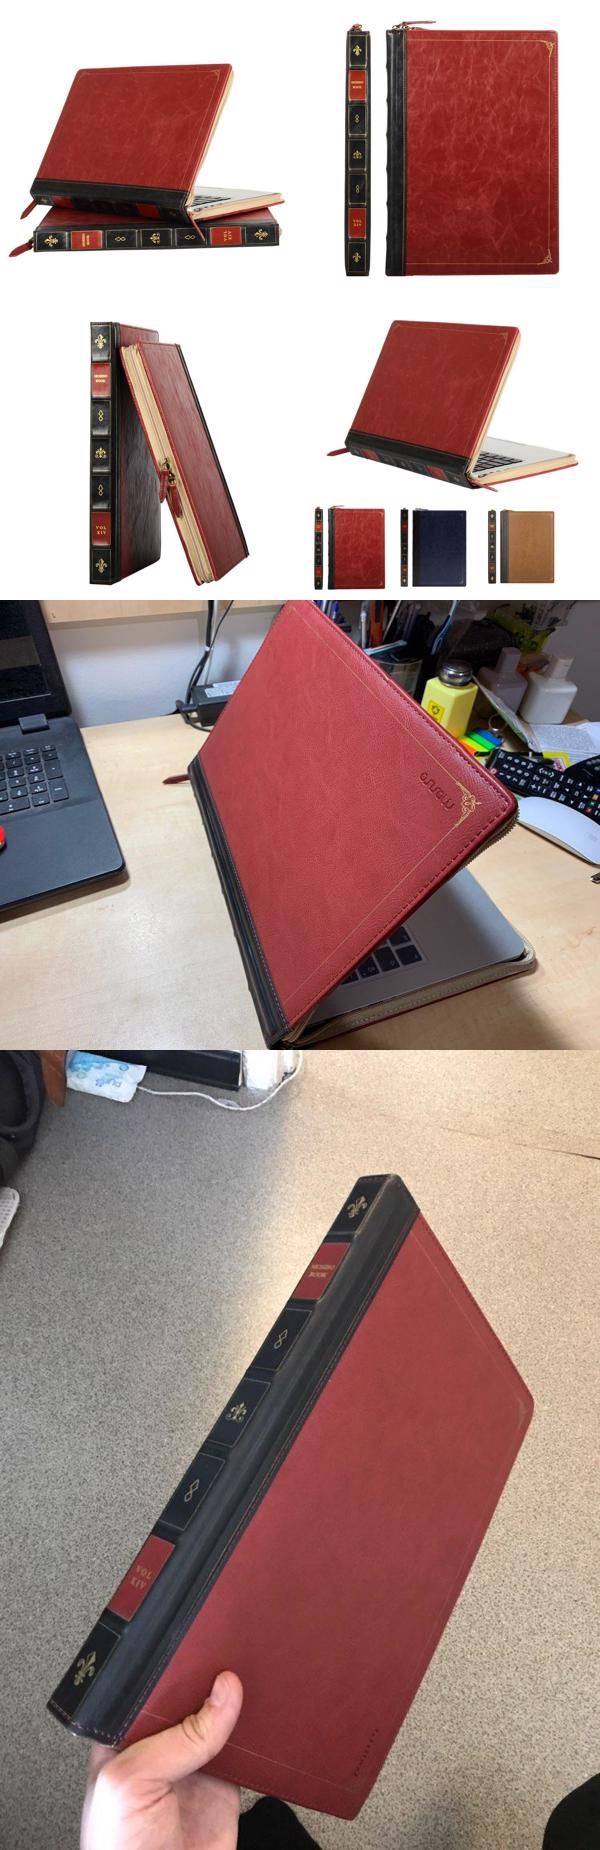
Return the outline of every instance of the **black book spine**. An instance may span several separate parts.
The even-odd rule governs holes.
[[[345,267],[347,275],[364,275],[370,272],[370,228],[371,210],[370,187],[371,148],[370,47],[370,33],[356,26],[347,34],[346,49],[345,134]]]
[[[314,517],[314,588],[320,591],[323,587],[323,507],[316,507]]]
[[[400,526],[401,556],[401,588],[407,588],[409,580],[409,512],[408,508],[402,508]]]
[[[115,463],[117,451],[116,406],[117,399],[115,373],[117,362],[117,338],[114,324],[91,323],[90,529],[90,583],[111,585],[119,578],[116,526],[118,512],[116,504],[117,484]]]
[[[277,1319],[162,1511],[153,1528],[49,1702],[50,1712],[74,1731],[114,1745],[123,1738],[151,1688],[199,1610],[255,1508],[258,1485],[264,1496],[383,1278],[409,1234],[418,1213],[416,1203],[397,1175],[360,1176]]]
[[[336,587],[335,546],[335,521],[336,509],[333,507],[328,510],[328,585],[330,589]]]
[[[178,189],[159,189],[113,184],[109,186],[85,182],[77,182],[37,176],[31,188],[33,202],[51,207],[60,202],[60,208],[86,211],[94,215],[111,214],[144,219],[147,223],[149,207],[156,221],[184,224],[189,222],[186,205],[187,193]]]
[[[469,459],[461,456],[361,431],[353,427],[347,434],[345,447],[352,454],[452,483],[463,488],[477,488],[478,484],[468,476]]]
[[[488,583],[495,584],[497,575],[497,516],[495,510],[489,510],[488,515]]]
[[[406,26],[398,26],[386,32],[387,62],[387,221],[386,274],[401,275],[406,271],[406,86],[407,32]]]
[[[509,582],[509,514],[507,510],[502,510],[500,516],[500,580],[504,583]]]
[[[202,249],[219,245],[253,246],[259,248],[279,243],[279,227],[277,223],[253,228],[242,223],[227,227],[228,235],[224,235],[225,228],[204,224],[195,229],[188,221],[187,225],[151,223],[137,226],[80,227],[69,229],[40,227],[33,233],[33,248],[35,252],[53,252],[125,249],[146,250],[192,248]]]

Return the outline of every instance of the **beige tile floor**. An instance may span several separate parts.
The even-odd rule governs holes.
[[[306,1817],[325,1850],[540,1850],[546,1816],[563,1793],[598,1769],[600,1547],[598,1533],[600,1057],[593,1054],[411,1054],[312,1052],[296,1085],[264,1110],[239,1119],[194,1100],[141,1098],[124,1108],[69,1094],[65,1111],[46,1109],[35,1151],[21,1172],[22,1205],[0,1259],[3,1354],[0,1445],[5,1467],[0,1566],[5,1641],[0,1689],[0,1834],[4,1850],[76,1850],[86,1751],[45,1715],[44,1700],[160,1507],[360,1170],[399,1170],[535,1393],[535,1421],[475,1568],[371,1799],[356,1824]]]

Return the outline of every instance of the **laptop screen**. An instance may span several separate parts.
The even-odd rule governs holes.
[[[44,710],[51,716],[69,711],[68,702],[56,660],[39,605],[20,602],[0,602],[0,723],[12,723],[18,718]]]

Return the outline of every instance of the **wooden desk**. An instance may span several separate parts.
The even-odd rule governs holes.
[[[203,828],[189,784],[164,786],[163,777],[184,770],[204,736],[169,717],[91,728],[84,736],[129,867],[127,883],[56,902],[43,902],[5,920],[0,928],[2,1042],[6,1046],[209,1046],[255,1047],[263,1042]],[[600,1046],[598,975],[600,940],[600,889],[592,884],[589,865],[519,826],[477,860],[476,877],[538,952],[538,969],[527,977],[494,984],[328,1043],[343,1048],[590,1048]]]

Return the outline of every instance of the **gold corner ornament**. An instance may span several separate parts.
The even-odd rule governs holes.
[[[77,1661],[76,1673],[74,1677],[74,1683],[75,1687],[80,1687],[88,1678],[92,1679],[96,1671],[96,1652],[94,1651],[89,1653],[85,1656],[81,1656]]]
[[[44,241],[47,247],[54,247],[58,245],[58,238],[50,234]]]
[[[554,41],[542,41],[549,53],[551,57],[554,50]]]
[[[473,795],[472,793],[459,783],[459,788],[461,792],[461,812],[460,819],[461,823],[467,819],[480,805],[480,800]]]

